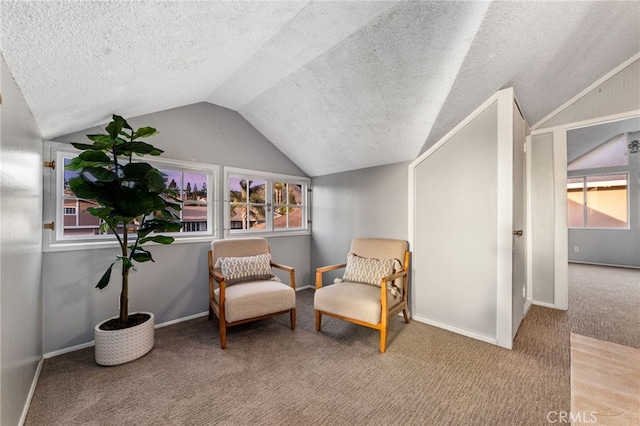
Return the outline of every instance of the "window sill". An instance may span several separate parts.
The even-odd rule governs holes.
[[[234,238],[266,237],[272,238],[275,237],[281,237],[298,236],[311,235],[311,230],[297,230],[295,231],[282,231],[278,232],[268,231],[261,232],[255,231],[250,231],[240,232],[236,231],[234,232],[226,231],[225,238],[233,239]]]
[[[94,241],[70,242],[45,244],[43,247],[43,252],[58,252],[84,250],[101,249],[107,248],[114,249],[119,248],[118,242],[115,239],[110,241]],[[217,238],[213,235],[203,235],[199,236],[178,238],[177,237],[171,245],[182,244],[188,244],[201,243],[205,242],[209,243]],[[147,246],[161,246],[161,244],[149,242],[144,245]]]

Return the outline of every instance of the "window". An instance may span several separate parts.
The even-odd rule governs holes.
[[[225,200],[228,207],[226,213],[226,227],[230,233],[275,232],[308,232],[308,195],[309,180],[306,178],[264,173],[235,169],[226,169],[225,174]]]
[[[159,168],[167,177],[168,187],[176,191],[183,202],[182,209],[179,214],[183,223],[182,233],[203,232],[210,228],[209,219],[210,206],[208,201],[210,197],[207,183],[210,177],[207,173],[203,172],[198,173],[190,171],[171,169],[161,166]]]
[[[81,248],[89,246],[107,246],[113,241],[99,219],[88,212],[86,208],[99,205],[93,200],[77,198],[70,189],[68,183],[71,178],[77,176],[77,172],[65,170],[64,166],[79,153],[71,145],[47,142],[47,146],[51,151],[51,159],[55,160],[56,168],[46,175],[45,187],[47,187],[48,193],[45,205],[47,221],[55,224],[53,231],[45,230],[45,250],[61,250]],[[215,178],[219,167],[215,166],[158,158],[144,157],[141,161],[148,162],[161,171],[166,177],[167,185],[176,191],[183,201],[182,210],[177,213],[183,223],[183,228],[178,233],[164,233],[173,236],[177,240],[191,241],[198,237],[208,240],[215,236],[214,216],[215,206]]]
[[[628,174],[612,174],[610,175],[593,175],[569,178],[567,182],[568,214],[568,227],[597,228],[628,228],[627,187]]]
[[[572,129],[567,132],[567,196],[568,228],[603,229],[630,229],[635,225],[630,222],[631,212],[636,208],[632,200],[637,199],[637,182],[634,177],[638,166],[637,158],[629,149],[628,145],[637,134],[637,118],[624,120],[614,121],[586,127]]]

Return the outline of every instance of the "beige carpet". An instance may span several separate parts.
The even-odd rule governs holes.
[[[156,347],[140,360],[117,367],[99,367],[94,363],[92,347],[45,361],[26,422],[27,426],[42,425],[465,425],[546,425],[549,412],[570,411],[570,331],[599,330],[599,324],[608,321],[607,334],[619,343],[640,348],[638,330],[624,328],[618,337],[616,324],[639,317],[628,309],[640,303],[639,270],[627,277],[625,270],[571,264],[572,281],[577,272],[599,282],[632,280],[631,292],[619,293],[604,313],[584,309],[580,296],[581,284],[573,281],[570,296],[572,313],[533,306],[523,322],[511,351],[413,321],[406,325],[399,317],[391,322],[387,353],[378,353],[378,335],[375,331],[330,318],[323,318],[323,333],[316,333],[313,326],[312,290],[298,291],[298,328],[292,332],[288,326],[288,316],[235,327],[228,331],[228,349],[220,350],[216,322],[199,319],[156,330]],[[613,292],[605,284],[599,291],[605,295]],[[596,291],[591,297],[606,298]]]

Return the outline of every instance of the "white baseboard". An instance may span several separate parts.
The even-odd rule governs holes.
[[[535,299],[532,303],[533,305],[550,308],[555,309],[560,309],[554,304],[543,302],[535,301]]]
[[[156,329],[176,324],[182,322],[187,321],[198,318],[203,317],[208,315],[208,312],[203,312],[201,313],[195,314],[185,317],[180,318],[173,320],[161,323],[162,324],[156,324],[155,327]]]
[[[46,353],[43,356],[44,359],[46,359],[65,354],[71,352],[83,349],[89,347],[94,346],[94,342],[92,339],[92,341],[77,345]]]
[[[525,303],[524,312],[524,316],[526,316],[526,315],[530,309],[532,305],[532,301],[529,299],[527,299]]]
[[[70,347],[50,352],[43,355],[43,358],[46,359],[61,355],[89,347],[94,346],[94,341],[92,341]],[[159,324],[155,324],[154,328],[159,328],[198,318],[203,317],[208,315],[208,312],[203,312],[165,322]]]
[[[36,387],[42,367],[44,361],[44,357],[42,357],[38,363],[32,382],[21,416],[19,420],[18,426],[23,426],[27,416],[33,396],[35,392]]]
[[[487,336],[483,335],[461,328],[437,321],[424,317],[415,315],[411,318],[417,321],[453,332],[468,337],[488,343],[498,345],[497,339]]]
[[[94,346],[94,340],[81,344],[74,346],[50,352],[43,355],[43,358],[46,359],[65,354],[71,352],[83,349],[89,347]],[[155,325],[155,329],[160,328],[186,321],[203,317],[208,315],[208,311],[203,312],[180,318],[173,320],[168,321]],[[308,284],[307,286],[296,288],[296,292],[297,291],[308,289],[314,289],[316,288]]]
[[[309,285],[305,285],[307,286],[300,287],[296,287],[296,291],[299,291],[309,289],[315,290],[315,286]]]
[[[640,269],[640,266],[626,265],[613,264],[603,263],[591,262],[583,261],[569,260],[569,263],[582,264],[588,265],[605,266],[612,267],[625,268],[636,269]]]

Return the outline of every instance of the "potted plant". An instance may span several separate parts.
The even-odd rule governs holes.
[[[93,144],[73,143],[74,148],[83,151],[66,165],[65,169],[78,172],[78,176],[69,179],[69,187],[76,197],[95,201],[98,206],[88,208],[88,213],[101,219],[101,231],[113,235],[119,244],[120,252],[95,286],[101,290],[109,284],[114,264],[121,262],[122,280],[119,315],[95,326],[95,341],[96,363],[103,365],[116,365],[139,358],[151,350],[153,346],[154,316],[149,313],[128,314],[129,271],[135,268],[135,263],[154,261],[150,252],[142,247],[147,243],[171,244],[175,238],[157,234],[157,232],[178,232],[182,226],[176,213],[182,208],[176,192],[167,187],[164,174],[146,162],[134,161],[134,157],[148,155],[159,156],[163,151],[138,140],[157,134],[157,130],[146,126],[135,130],[120,116],[114,114],[112,120],[106,127],[106,134],[87,135]]]

